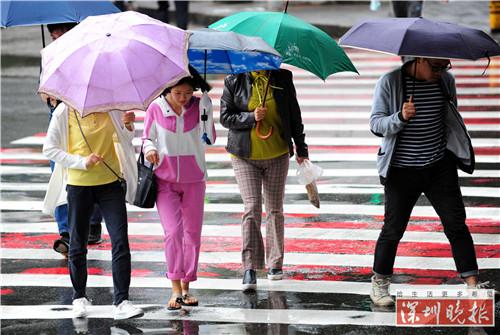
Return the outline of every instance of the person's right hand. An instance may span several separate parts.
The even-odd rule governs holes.
[[[146,160],[147,160],[151,163],[156,165],[159,164],[159,156],[157,151],[155,150],[149,150],[145,155]]]
[[[415,106],[413,102],[413,96],[410,96],[410,97],[409,101],[404,103],[403,105],[402,112],[402,116],[405,121],[408,121],[416,115],[416,110]]]
[[[102,161],[102,157],[94,153],[93,153],[86,157],[86,162],[85,164],[87,169],[94,166],[95,165],[99,162]]]
[[[265,118],[267,110],[267,108],[263,107],[257,107],[254,112],[254,115],[255,119],[257,122],[263,120]]]

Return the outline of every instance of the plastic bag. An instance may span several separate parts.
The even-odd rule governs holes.
[[[322,168],[317,165],[315,165],[308,160],[306,158],[301,165],[300,163],[299,165],[296,172],[297,177],[300,184],[306,185],[315,181],[321,176],[323,172]]]
[[[313,205],[317,208],[320,208],[320,200],[318,190],[316,184],[316,180],[321,176],[323,172],[322,168],[318,166],[313,164],[308,160],[304,160],[302,164],[299,164],[296,174],[298,178],[300,184],[306,185],[306,189],[309,201]]]

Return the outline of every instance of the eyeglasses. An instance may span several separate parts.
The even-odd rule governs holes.
[[[451,63],[445,64],[447,65],[441,66],[434,65],[429,61],[427,60],[428,63],[432,71],[432,72],[437,73],[447,71],[451,69],[452,69],[452,67]]]

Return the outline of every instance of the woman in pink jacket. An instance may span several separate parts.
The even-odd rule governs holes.
[[[187,76],[172,87],[166,89],[160,97],[153,101],[147,110],[144,123],[144,150],[146,159],[156,165],[155,172],[158,184],[158,191],[156,204],[165,236],[165,254],[167,265],[167,276],[172,282],[172,295],[168,303],[168,310],[180,309],[182,305],[197,306],[198,300],[189,294],[189,283],[196,280],[204,209],[204,199],[206,184],[206,172],[204,142],[211,144],[216,140],[210,99],[205,91],[201,99],[192,95],[199,86],[209,88],[208,84]]]

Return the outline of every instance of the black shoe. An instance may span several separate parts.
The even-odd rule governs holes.
[[[268,270],[267,276],[269,280],[281,280],[283,277],[283,273],[282,269],[278,268],[272,268]]]
[[[249,269],[244,272],[242,287],[243,291],[251,291],[256,290],[257,286],[256,272],[252,269]]]
[[[69,234],[67,233],[61,233],[60,238],[54,241],[53,248],[55,251],[67,257],[67,256],[69,249]]]
[[[90,229],[88,239],[88,244],[91,245],[98,244],[102,242],[103,241],[101,238],[101,233],[102,227],[101,229],[101,224],[97,224],[99,225],[90,225]]]

